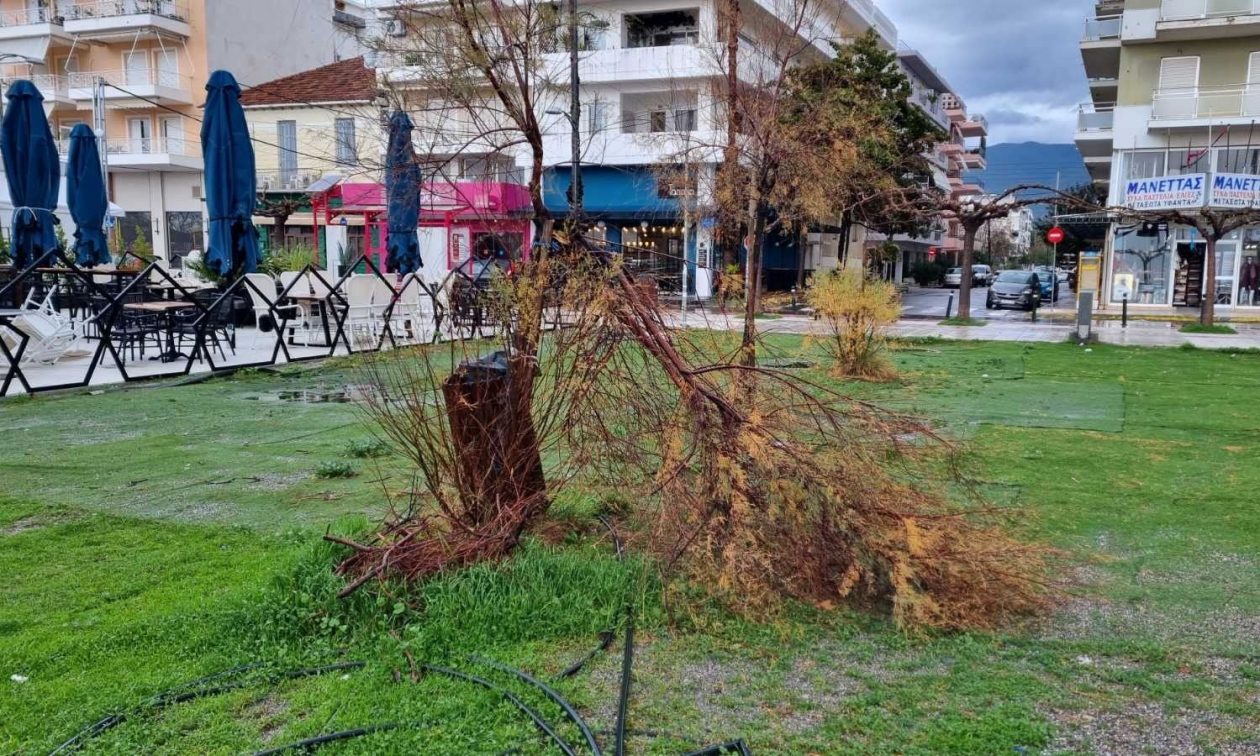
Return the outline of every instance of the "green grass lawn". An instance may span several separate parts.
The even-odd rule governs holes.
[[[515,691],[555,723],[560,709],[500,672],[468,661],[472,653],[509,663],[547,680],[595,646],[628,600],[640,608],[629,752],[671,754],[742,736],[755,753],[1258,753],[1260,742],[1260,417],[1248,399],[1260,386],[1260,355],[1195,351],[928,341],[901,345],[895,356],[903,378],[894,384],[846,384],[849,393],[933,418],[966,443],[994,501],[1020,508],[1022,534],[1062,549],[1070,590],[1052,615],[1003,632],[909,638],[875,616],[792,607],[773,624],[749,623],[714,609],[665,604],[650,569],[637,562],[618,563],[594,524],[548,544],[533,540],[509,562],[445,576],[420,588],[362,591],[349,601],[336,600],[335,548],[320,541],[325,530],[357,533],[382,516],[386,493],[410,486],[406,469],[374,451],[370,431],[355,405],[330,401],[364,380],[350,362],[178,387],[146,387],[0,404],[0,753],[44,753],[111,712],[129,717],[88,744],[88,753],[244,753],[328,732],[388,722],[402,727],[326,748],[331,753],[552,753],[526,718],[493,692],[434,675],[413,677],[408,658],[471,670]],[[610,745],[620,668],[619,643],[575,677],[554,683]],[[136,704],[188,680],[253,662],[217,694],[143,712]],[[817,343],[784,336],[773,341],[775,356],[802,359],[810,378],[828,381]],[[575,494],[557,505],[564,520],[586,524],[599,504]],[[349,660],[366,662],[360,669],[286,680],[282,671]],[[577,728],[564,724],[560,734],[578,744]]]

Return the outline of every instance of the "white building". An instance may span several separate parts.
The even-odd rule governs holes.
[[[699,294],[706,294],[712,257],[711,223],[692,217],[688,229],[680,197],[659,175],[659,165],[672,163],[685,149],[724,144],[726,122],[713,93],[720,90],[724,44],[718,29],[719,4],[712,0],[612,0],[581,3],[581,10],[592,23],[584,24],[580,68],[584,210],[599,222],[609,242],[619,244],[644,269],[680,271],[682,266],[673,262],[686,255]],[[871,0],[827,0],[799,33],[794,46],[818,57],[831,54],[831,41],[852,38],[874,28],[889,50],[897,46],[896,28]],[[789,4],[757,0],[743,3],[744,32],[741,42],[741,79],[756,84],[767,64],[768,39],[792,36]],[[384,85],[402,94],[415,114],[419,141],[431,136],[428,149],[441,153],[440,134],[459,131],[461,114],[436,107],[403,59],[382,71]],[[566,116],[540,114],[544,119],[547,204],[561,214],[566,208],[572,133]],[[531,162],[523,151],[496,155],[480,154],[456,137],[448,141],[462,156],[450,162],[453,180],[472,163],[478,178],[488,173],[506,177]],[[568,111],[568,55],[562,42],[548,59],[548,78],[556,84],[554,102],[547,110]],[[835,267],[841,258],[836,234],[811,235],[808,254],[815,265]],[[400,4],[386,0],[353,0],[380,12],[388,33],[401,33],[410,25],[390,23]],[[697,168],[702,206],[707,182],[721,154],[712,148]],[[772,249],[766,255],[767,270],[774,268],[777,259]],[[852,240],[860,251],[862,238]]]

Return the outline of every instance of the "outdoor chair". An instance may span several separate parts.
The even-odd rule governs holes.
[[[419,274],[412,273],[405,278],[398,295],[398,302],[390,317],[394,325],[393,331],[396,337],[403,336],[406,340],[420,342],[432,335],[435,324],[438,303],[434,298],[443,299],[444,290],[437,286],[432,294]]]
[[[147,346],[151,343],[159,354],[163,351],[164,329],[159,317],[153,314],[132,312],[124,309],[119,314],[111,330],[111,337],[115,347],[125,354],[129,353],[132,360],[145,359]]]
[[[194,306],[184,310],[179,310],[172,314],[172,330],[178,342],[178,348],[181,352],[186,338],[196,344],[198,329],[198,320],[202,318],[204,309],[205,321],[202,327],[204,335],[204,348],[217,350],[221,358],[226,360],[227,356],[223,347],[225,342],[234,355],[236,347],[236,333],[234,313],[235,297],[229,297],[216,308],[214,306],[221,295],[219,291],[206,289],[192,293],[193,302],[202,308]]]
[[[345,287],[348,309],[346,323],[346,328],[357,341],[362,333],[366,341],[370,342],[375,331],[375,313],[373,297],[378,277],[371,274],[353,274],[346,280]]]
[[[49,292],[46,298],[41,301],[35,301],[33,292],[28,298],[26,308],[27,312],[11,321],[13,327],[29,338],[22,360],[22,364],[53,365],[74,350],[79,337],[70,319],[53,308],[52,303],[55,299],[55,290]],[[0,334],[11,350],[17,347],[17,338],[4,328]]]
[[[383,333],[387,323],[387,316],[392,319],[393,312],[400,306],[395,302],[399,295],[390,281],[379,276],[371,276],[373,287],[372,293],[371,316],[374,325],[379,333]]]
[[[278,295],[276,281],[265,274],[254,273],[245,275],[246,283],[242,288],[248,294],[252,307],[256,325],[254,347],[262,337],[264,323],[270,321],[274,330],[279,331],[284,320],[292,334],[294,322],[303,322],[308,318],[304,307],[296,304],[277,307],[276,314],[272,314],[272,307],[276,304]]]

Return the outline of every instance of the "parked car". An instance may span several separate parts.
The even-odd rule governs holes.
[[[1041,292],[1042,299],[1054,302],[1058,301],[1060,289],[1057,274],[1053,269],[1043,267],[1034,269],[1034,273],[1038,276]]]
[[[991,285],[995,278],[995,274],[993,270],[989,265],[981,264],[977,264],[972,266],[973,276],[973,286],[980,287],[986,287]]]
[[[1000,273],[989,290],[986,301],[986,309],[1000,309],[1006,307],[1013,307],[1026,310],[1031,310],[1039,306],[1042,298],[1042,285],[1037,273],[1024,270],[1008,270]]]
[[[956,267],[947,270],[944,277],[944,284],[945,288],[960,288],[962,279],[962,268]]]
[[[1070,283],[1070,278],[1068,269],[1063,268],[1058,268],[1056,271],[1058,280],[1060,284],[1066,284]]]

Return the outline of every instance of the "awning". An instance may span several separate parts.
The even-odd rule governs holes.
[[[951,186],[950,181],[946,172],[938,167],[932,165],[931,170],[934,183],[936,187],[944,191],[951,191]]]

